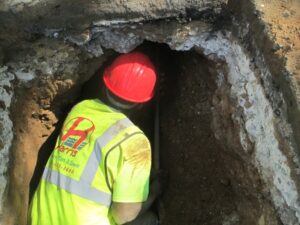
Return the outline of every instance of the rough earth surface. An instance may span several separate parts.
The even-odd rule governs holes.
[[[71,34],[77,35],[83,32],[88,31],[91,26],[97,26],[101,25],[108,26],[112,24],[118,24],[140,22],[167,18],[204,17],[212,17],[221,11],[221,6],[227,2],[226,0],[195,0],[187,1],[175,0],[177,1],[163,0],[139,1],[135,0],[125,1],[119,0],[107,1],[99,0],[89,1],[83,0],[65,1],[57,0],[53,1],[45,0],[28,0],[24,1],[14,0],[5,0],[0,2],[0,38],[2,45],[7,46],[13,45],[17,41],[32,38],[32,34],[49,36],[56,32],[67,32]]]
[[[300,62],[299,58],[300,52],[300,29],[299,31],[300,23],[300,2],[298,1],[287,0],[277,1],[273,2],[264,0],[259,0],[255,2],[257,3],[258,10],[262,12],[262,19],[266,22],[269,27],[271,33],[273,34],[274,40],[277,44],[277,48],[273,50],[275,50],[275,54],[286,59],[287,68],[293,76],[294,85],[298,85],[297,81],[299,80],[300,72]]]
[[[161,104],[161,167],[169,172],[169,182],[159,208],[162,224],[282,225],[300,225],[299,191],[300,187],[299,138],[300,132],[299,81],[299,1],[236,0],[226,1],[154,1],[138,4],[134,1],[100,1],[53,2],[43,1],[9,1],[0,2],[0,129],[0,224],[26,224],[26,220],[31,180],[31,192],[35,187],[65,114],[78,99],[90,95],[93,90],[88,86],[89,93],[85,93],[83,84],[96,74],[89,82],[96,84],[103,68],[116,54],[111,49],[117,52],[127,52],[137,48],[151,56],[162,78]],[[145,131],[151,136],[152,129],[145,127]],[[154,42],[141,45],[145,39]]]
[[[15,89],[14,92],[14,100],[12,105],[5,106],[11,111],[10,118],[14,123],[14,127],[13,131],[14,139],[10,156],[11,158],[9,162],[12,169],[4,172],[9,174],[9,190],[6,186],[7,197],[7,201],[2,210],[3,221],[1,220],[1,224],[26,224],[26,218],[29,199],[29,184],[36,166],[39,171],[35,173],[38,178],[43,168],[46,159],[49,155],[49,150],[46,146],[52,146],[55,139],[51,139],[52,143],[47,142],[48,138],[54,130],[59,124],[57,119],[65,117],[65,107],[72,103],[79,95],[80,90],[79,85],[93,75],[106,57],[94,60],[84,56],[77,50],[70,46],[67,46],[54,40],[42,40],[35,43],[34,46],[26,46],[16,52],[12,49],[9,62],[6,70],[2,72],[1,76],[7,76],[8,73],[12,74]],[[39,157],[41,162],[36,164],[39,150],[41,154]],[[2,162],[5,163],[2,157]]]
[[[161,117],[162,136],[162,168],[170,172],[170,181],[163,197],[163,203],[161,216],[162,224],[237,224],[242,224],[246,225],[259,224],[265,219],[270,224],[280,224],[270,203],[257,194],[262,192],[262,184],[256,171],[244,164],[240,155],[235,153],[222,141],[217,140],[211,127],[213,116],[218,117],[212,114],[213,101],[217,101],[213,97],[217,87],[215,81],[216,75],[216,66],[210,61],[196,53],[173,53],[164,57],[169,60],[165,68],[166,78],[162,85],[166,85],[169,92],[163,92]],[[219,125],[223,129],[235,131],[233,124],[224,123]],[[230,148],[242,149],[236,135]],[[224,110],[223,115],[232,113],[228,104]],[[169,67],[173,63],[178,66]],[[167,63],[166,59],[163,63]]]

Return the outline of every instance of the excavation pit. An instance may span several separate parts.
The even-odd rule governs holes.
[[[290,174],[288,164],[292,161],[283,152],[293,150],[289,141],[291,131],[284,116],[286,108],[278,83],[272,76],[264,65],[264,60],[259,56],[253,57],[231,33],[226,31],[214,31],[206,24],[197,22],[179,25],[177,23],[135,25],[115,27],[96,27],[90,41],[86,43],[79,36],[68,38],[74,42],[66,44],[58,40],[40,39],[30,48],[34,49],[28,55],[26,48],[15,57],[13,52],[7,61],[9,66],[1,72],[8,74],[12,72],[17,75],[20,88],[15,93],[17,101],[12,104],[12,118],[14,122],[15,140],[13,146],[8,197],[12,211],[17,217],[15,224],[26,224],[26,215],[27,189],[34,167],[35,171],[31,185],[31,192],[35,188],[66,114],[74,104],[80,100],[97,96],[98,87],[103,69],[118,53],[136,50],[144,52],[153,60],[159,74],[160,128],[160,168],[169,172],[168,182],[160,201],[157,205],[162,225],[180,224],[264,225],[297,224],[299,205],[297,201],[297,187],[294,181],[294,170]],[[150,103],[145,111],[140,111],[138,116],[132,118],[145,132],[153,144],[154,140],[154,105]],[[38,165],[34,164],[38,153]],[[29,69],[33,64],[34,72]]]
[[[190,51],[178,51],[172,50],[165,44],[158,44],[151,42],[145,42],[134,50],[146,53],[152,59],[159,75],[159,94],[160,110],[159,114],[160,120],[160,168],[168,172],[168,181],[165,187],[159,203],[157,205],[162,225],[175,224],[205,224],[209,225],[220,224],[237,224],[254,225],[263,212],[268,215],[268,221],[274,220],[273,224],[277,224],[277,217],[269,201],[261,199],[260,195],[263,185],[256,170],[248,167],[236,151],[241,150],[242,146],[234,136],[235,128],[228,117],[221,117],[230,113],[230,107],[229,102],[223,112],[218,112],[214,105],[222,93],[216,94],[218,88],[217,79],[220,68],[225,67],[225,63],[221,61],[217,63],[207,58],[203,53],[194,49]],[[99,97],[99,88],[102,84],[101,75],[104,69],[118,53],[110,52],[106,60],[98,71],[87,81],[78,88],[80,94],[76,101],[61,108],[57,124],[62,124],[67,112],[73,104],[84,99]],[[146,133],[154,147],[154,116],[155,100],[146,105],[143,110],[129,116]],[[56,130],[43,145],[39,152],[39,158],[32,184],[31,190],[35,189],[46,161],[53,148],[60,126],[58,125]],[[225,136],[216,138],[216,134],[221,130],[227,130],[232,136],[232,143],[228,144]],[[61,105],[67,96],[61,96],[52,104]]]

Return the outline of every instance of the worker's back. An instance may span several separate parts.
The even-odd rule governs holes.
[[[98,100],[86,100],[76,105],[68,115],[60,135],[57,140],[55,148],[48,161],[41,181],[31,203],[30,216],[30,224],[35,225],[109,225],[114,223],[109,214],[109,208],[112,202],[141,202],[146,200],[148,193],[148,184],[151,159],[149,142],[142,132],[123,114],[112,109]]]

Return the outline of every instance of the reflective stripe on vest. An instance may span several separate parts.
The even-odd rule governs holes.
[[[86,199],[105,206],[110,208],[111,200],[111,194],[106,193],[94,188],[89,185],[82,182],[83,181],[78,181],[61,174],[57,171],[52,170],[46,167],[43,176],[43,178],[47,181],[53,184],[54,184],[60,188],[65,190],[71,193],[79,196]]]
[[[43,175],[43,179],[71,193],[91,201],[105,206],[110,208],[111,202],[111,194],[101,191],[91,186],[93,180],[94,180],[102,158],[102,150],[106,144],[110,141],[119,133],[133,124],[128,118],[123,118],[115,123],[109,128],[96,140],[94,148],[90,155],[79,181],[75,180],[49,168],[46,167]],[[105,177],[102,178],[105,179]]]

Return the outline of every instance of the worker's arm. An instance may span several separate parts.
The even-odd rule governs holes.
[[[113,202],[111,209],[111,213],[115,222],[118,224],[124,224],[131,221],[135,219],[139,213],[142,207],[142,203],[121,203]]]
[[[151,153],[150,144],[147,138],[142,133],[133,136],[129,139],[120,145],[120,152],[122,153],[120,161],[120,167],[112,185],[112,205],[110,211],[113,218],[117,224],[123,224],[131,221],[135,219],[139,213],[142,207],[142,202],[146,202],[149,192],[149,180],[151,161]]]
[[[147,211],[151,207],[153,203],[161,193],[162,191],[162,184],[163,186],[161,179],[165,178],[167,174],[163,173],[165,174],[156,174],[154,178],[151,181],[149,193],[149,195],[146,201],[141,203],[123,203],[113,202],[111,209],[111,212],[114,219],[117,224],[123,224],[129,222],[133,220],[139,215],[141,215]]]
[[[147,211],[148,210],[149,210],[152,205],[159,195],[161,194],[162,190],[162,184],[160,175],[157,175],[151,180],[150,185],[149,195],[146,201],[142,203],[142,207],[139,213],[139,215],[141,215]]]

